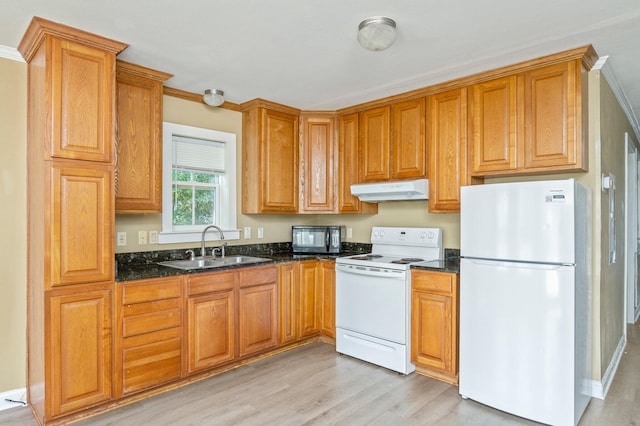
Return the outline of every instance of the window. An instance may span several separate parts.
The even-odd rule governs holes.
[[[222,228],[225,232],[225,239],[239,239],[239,232],[236,228],[236,140],[235,134],[165,122],[163,128],[163,196],[162,231],[159,237],[159,243],[200,242],[201,233],[206,226],[213,224]],[[211,232],[207,239],[219,239],[219,234]]]

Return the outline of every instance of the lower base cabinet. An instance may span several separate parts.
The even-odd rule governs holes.
[[[187,323],[187,346],[188,372],[192,373],[231,361],[236,357],[235,346],[235,308],[236,304],[235,287],[235,274],[227,272],[207,274],[190,276],[188,280]]]
[[[45,355],[47,383],[52,383],[51,392],[45,400],[45,417],[50,418],[108,401],[112,398],[111,327],[112,282],[104,285],[74,285],[64,289],[46,292],[46,305],[48,321],[45,326],[50,352]]]
[[[319,330],[321,334],[332,338],[336,338],[335,321],[335,260],[321,260],[318,264],[318,273],[319,293],[320,301],[319,305],[320,313],[320,325]]]
[[[411,360],[415,364],[417,372],[451,383],[457,384],[458,380],[458,291],[459,287],[458,274],[426,271],[412,270],[411,326]]]
[[[244,357],[276,346],[279,340],[278,289],[278,271],[276,266],[269,266],[242,270],[239,274],[238,307],[238,315],[239,319],[238,330],[239,356]]]
[[[116,307],[119,326],[116,333],[115,372],[116,396],[123,396],[179,379],[182,375],[183,315],[184,298],[182,277],[163,278],[133,281],[117,284],[116,289],[117,300]]]

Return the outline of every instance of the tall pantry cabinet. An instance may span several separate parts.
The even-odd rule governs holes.
[[[40,423],[46,423],[74,412],[112,399],[111,366],[112,301],[114,282],[113,248],[114,186],[115,55],[125,48],[125,44],[39,18],[33,18],[18,48],[28,64],[28,370],[28,398],[33,411]]]

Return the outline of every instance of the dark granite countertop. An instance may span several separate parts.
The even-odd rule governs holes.
[[[123,282],[135,280],[201,273],[207,273],[256,266],[261,266],[310,259],[335,259],[339,257],[370,252],[371,244],[361,244],[355,243],[343,244],[343,252],[336,254],[293,254],[286,243],[240,246],[228,246],[227,255],[237,255],[241,254],[271,259],[267,262],[248,264],[230,265],[218,268],[185,270],[160,265],[156,264],[163,261],[185,259],[185,250],[171,250],[154,252],[116,254],[116,282]],[[431,270],[444,272],[459,273],[459,250],[445,249],[445,260],[418,263],[411,266],[411,269]]]
[[[458,274],[460,271],[459,257],[455,257],[453,258],[448,258],[444,260],[440,260],[425,262],[416,263],[411,265],[411,270],[429,270],[441,272],[454,273]]]

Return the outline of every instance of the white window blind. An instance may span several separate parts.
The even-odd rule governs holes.
[[[173,161],[174,159],[173,168],[186,170],[211,172],[218,173],[225,173],[225,144],[221,142],[181,137],[183,136],[173,135]]]

